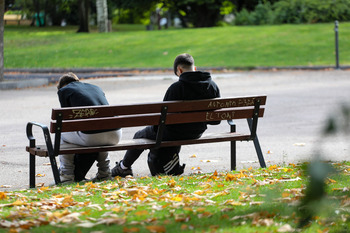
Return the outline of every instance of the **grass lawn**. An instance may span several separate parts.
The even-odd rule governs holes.
[[[66,186],[39,187],[35,189],[6,192],[0,192],[0,232],[62,232],[191,232],[293,232],[297,229],[301,232],[349,232],[350,226],[350,202],[349,185],[350,163],[332,164],[339,172],[326,178],[326,196],[311,203],[312,217],[305,227],[296,229],[302,217],[298,207],[307,192],[308,178],[305,174],[304,165],[293,164],[283,167],[274,165],[264,169],[254,169],[250,168],[226,173],[196,174],[188,176],[173,177],[167,176],[118,179],[99,183],[83,183]]]
[[[41,28],[25,26],[6,26],[4,34],[4,62],[5,68],[67,68],[101,67],[122,68],[171,68],[175,56],[181,53],[186,52],[193,55],[198,67],[241,67],[246,68],[260,66],[302,66],[335,65],[335,59],[334,24],[312,24],[308,25],[288,25],[229,27],[203,28],[197,29],[176,29],[148,31],[142,30],[137,26],[115,26],[115,32],[101,34],[94,31],[88,34],[84,33],[76,33],[76,27],[53,27]],[[350,23],[343,22],[339,25],[340,65],[350,65]]]

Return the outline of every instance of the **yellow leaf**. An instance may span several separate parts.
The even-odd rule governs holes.
[[[143,211],[139,211],[135,213],[135,215],[140,216],[144,215],[148,215],[148,211],[146,210],[141,210]]]
[[[46,175],[44,174],[36,174],[36,177],[44,177]]]
[[[287,192],[283,192],[282,195],[283,198],[288,197],[291,195]]]
[[[230,181],[237,180],[237,177],[235,175],[228,173],[227,174],[225,178],[225,181]]]
[[[336,181],[332,179],[328,178],[327,179],[326,183],[336,183]]]
[[[24,203],[24,202],[20,200],[16,200],[16,201],[12,203],[12,207],[13,206],[25,205],[27,203]]]
[[[147,228],[150,232],[155,233],[161,233],[166,232],[166,228],[164,226],[150,225],[151,226],[146,226],[146,230]]]
[[[5,192],[0,192],[0,200],[8,199],[7,198],[7,196]]]
[[[194,158],[198,157],[194,154],[190,156],[190,158]]]
[[[173,201],[180,202],[184,199],[181,197],[177,196],[175,198],[174,196],[171,200]]]

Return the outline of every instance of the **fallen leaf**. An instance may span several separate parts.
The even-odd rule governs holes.
[[[299,146],[302,147],[306,145],[306,143],[296,143],[292,144],[295,146]]]
[[[277,232],[293,232],[296,230],[292,228],[289,224],[286,224],[284,225],[277,230]]]
[[[141,210],[143,211],[139,211],[135,213],[135,215],[140,216],[144,215],[148,215],[149,214],[147,210]]]
[[[2,192],[0,192],[0,200],[8,199],[7,198],[7,197],[6,193]]]
[[[96,224],[91,222],[82,222],[84,223],[80,223],[75,226],[86,228],[91,228],[95,226],[96,226]]]
[[[146,230],[147,228],[150,232],[155,233],[161,233],[166,232],[166,228],[164,226],[150,225],[151,226],[146,226]]]
[[[123,229],[123,233],[129,233],[138,232],[141,230],[139,228],[135,227],[128,228],[124,227]]]

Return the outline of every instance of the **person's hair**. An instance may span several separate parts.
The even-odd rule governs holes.
[[[74,73],[70,72],[68,73],[67,73],[60,77],[58,83],[57,88],[60,89],[65,86],[72,82],[80,81],[79,80],[79,79]]]
[[[189,54],[185,53],[177,56],[174,61],[174,72],[176,76],[177,74],[177,67],[180,66],[184,68],[185,69],[189,69],[194,66],[194,58]]]

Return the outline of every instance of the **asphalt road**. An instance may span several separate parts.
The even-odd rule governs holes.
[[[341,161],[349,159],[349,138],[341,135],[321,140],[321,132],[329,116],[339,117],[340,105],[346,103],[350,106],[350,71],[338,70],[304,71],[251,71],[230,73],[214,74],[213,78],[220,88],[223,97],[266,94],[268,96],[265,115],[258,123],[258,134],[267,165],[296,163],[313,159],[316,149],[321,149],[324,160]],[[13,90],[0,90],[0,97],[0,191],[13,190],[28,188],[29,178],[29,157],[24,147],[28,144],[25,131],[27,121],[33,121],[48,124],[50,119],[51,109],[59,106],[55,85],[48,86]],[[172,74],[153,75],[142,76],[90,79],[85,81],[100,86],[105,92],[110,104],[125,104],[160,101],[169,85],[177,79]],[[186,163],[185,175],[200,171],[204,173],[217,171],[222,172],[229,171],[229,142],[198,145],[183,146],[180,156],[181,163]],[[237,168],[259,167],[252,142],[237,142]],[[53,182],[53,176],[47,158],[37,158],[36,173],[43,176],[36,178],[36,182],[48,185]],[[150,175],[146,161],[146,152],[134,165],[133,169],[136,176],[143,176]],[[228,131],[229,127],[225,121],[218,126],[209,126],[208,132],[217,131]],[[122,159],[124,152],[109,152],[113,163]],[[137,127],[123,130],[123,138],[131,138]],[[248,128],[245,121],[238,121],[237,131],[247,132]],[[38,145],[43,143],[43,137],[41,131],[35,130]],[[93,177],[96,171],[95,165],[87,176]],[[191,170],[195,168],[201,170]]]

